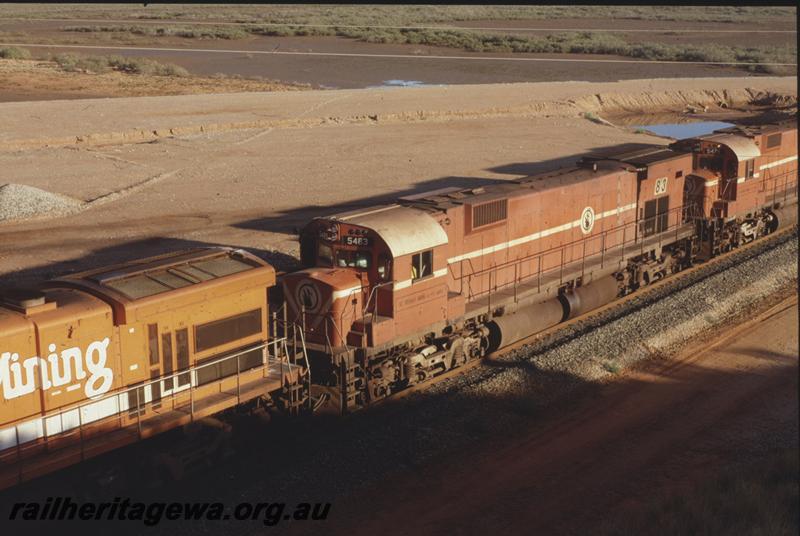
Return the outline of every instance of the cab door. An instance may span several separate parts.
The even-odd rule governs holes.
[[[161,381],[162,395],[170,395],[190,388],[190,373],[174,375],[175,373],[189,368],[188,328],[182,328],[174,331],[169,331],[161,333],[161,359],[163,375],[165,379]]]

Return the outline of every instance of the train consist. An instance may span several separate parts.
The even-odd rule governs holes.
[[[797,202],[797,124],[788,122],[757,127],[735,127],[664,146],[651,146],[629,152],[584,156],[575,166],[481,188],[449,188],[398,199],[396,203],[315,219],[300,232],[301,270],[283,275],[275,288],[275,270],[252,254],[227,248],[197,249],[81,273],[46,283],[39,291],[4,296],[0,309],[0,489],[115,448],[232,408],[261,407],[288,415],[319,406],[338,412],[350,412],[598,307],[685,268],[796,222]]]
[[[316,390],[328,391],[341,412],[356,409],[597,307],[693,264],[765,235],[795,220],[797,197],[797,125],[789,122],[758,127],[735,127],[664,146],[653,146],[627,153],[586,156],[571,167],[482,188],[466,189],[450,188],[401,198],[394,204],[373,207],[313,220],[300,233],[301,260],[305,268],[282,278],[291,318],[304,326]]]

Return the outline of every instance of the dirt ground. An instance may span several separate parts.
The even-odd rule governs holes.
[[[100,74],[89,74],[81,72],[64,72],[54,62],[27,60],[0,60],[0,102],[27,101],[135,96],[155,96],[212,93],[226,93],[280,91],[310,89],[306,86],[276,82],[220,77],[208,77],[194,76],[189,80],[182,77],[138,75],[115,72]]]
[[[758,94],[794,94],[794,78],[629,81],[605,84],[532,84],[360,90],[257,93],[0,104],[0,183],[19,183],[85,201],[83,212],[55,219],[0,223],[0,284],[18,284],[84,268],[197,245],[218,244],[247,247],[281,267],[291,266],[298,253],[294,230],[315,216],[388,201],[400,194],[511,179],[572,163],[576,156],[596,149],[633,143],[667,143],[665,139],[627,129],[599,125],[582,118],[582,113],[681,111],[688,102],[746,99]]]
[[[426,84],[470,84],[567,81],[603,82],[632,79],[658,78],[755,76],[734,66],[660,63],[625,63],[579,62],[575,60],[619,60],[629,62],[636,59],[611,55],[478,53],[452,48],[423,45],[370,43],[339,37],[311,36],[252,36],[242,39],[195,39],[170,36],[148,36],[100,32],[83,33],[62,31],[67,26],[115,25],[104,21],[28,21],[0,19],[0,43],[36,43],[53,46],[29,48],[37,58],[64,52],[84,54],[145,57],[182,66],[196,76],[207,77],[220,73],[228,76],[259,77],[291,83],[309,84],[318,88],[362,88],[382,85],[391,80],[417,81]],[[549,28],[571,30],[613,29],[628,42],[654,41],[659,43],[703,45],[711,43],[730,46],[741,45],[743,39],[754,46],[784,46],[796,40],[796,33],[732,33],[750,30],[797,30],[794,21],[751,21],[746,24],[602,19],[519,20],[507,21],[470,21],[451,25],[490,28]],[[14,85],[30,89],[28,93],[7,89],[9,84],[0,84],[0,101],[121,95],[103,86],[75,90],[72,79],[49,78],[30,77]],[[257,54],[264,51],[407,55],[414,58],[287,56]],[[536,58],[569,62],[477,61],[429,58],[433,56],[458,56],[504,59]],[[170,48],[178,50],[127,50],[108,48],[116,46]],[[56,45],[87,45],[100,48],[70,49]],[[127,95],[134,96],[151,94],[136,91],[136,84],[132,84]],[[510,34],[542,35],[516,30]],[[168,25],[170,21],[142,21]],[[711,34],[710,29],[722,29]]]
[[[756,459],[773,449],[796,447],[798,440],[797,407],[798,371],[797,294],[759,320],[727,333],[715,347],[647,365],[607,384],[596,396],[563,413],[552,415],[503,449],[488,452],[477,445],[473,451],[457,453],[440,465],[393,479],[391,486],[366,490],[349,501],[350,510],[338,512],[337,523],[326,527],[328,534],[402,533],[407,534],[594,534],[606,522],[627,518],[664,492],[686,490],[713,476],[722,465]],[[386,527],[402,527],[402,531],[387,532]]]

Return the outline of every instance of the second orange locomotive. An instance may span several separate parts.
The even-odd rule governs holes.
[[[340,411],[352,410],[601,305],[690,265],[774,231],[778,226],[794,221],[797,199],[797,128],[792,122],[748,128],[737,127],[663,146],[652,146],[629,152],[584,157],[573,167],[476,189],[450,188],[401,198],[395,203],[315,219],[301,231],[301,257],[305,269],[285,276],[283,286],[292,317],[304,325],[316,383],[325,383]]]

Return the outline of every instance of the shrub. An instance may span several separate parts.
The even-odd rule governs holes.
[[[163,76],[175,76],[179,77],[188,76],[189,72],[182,67],[173,64],[163,63],[148,59],[118,56],[80,56],[72,54],[59,54],[51,58],[58,64],[60,68],[68,72],[83,71],[100,74],[112,71],[116,71],[131,74],[139,74]]]
[[[31,55],[27,49],[23,49],[16,47],[4,47],[0,49],[0,58],[5,59],[30,59]]]

